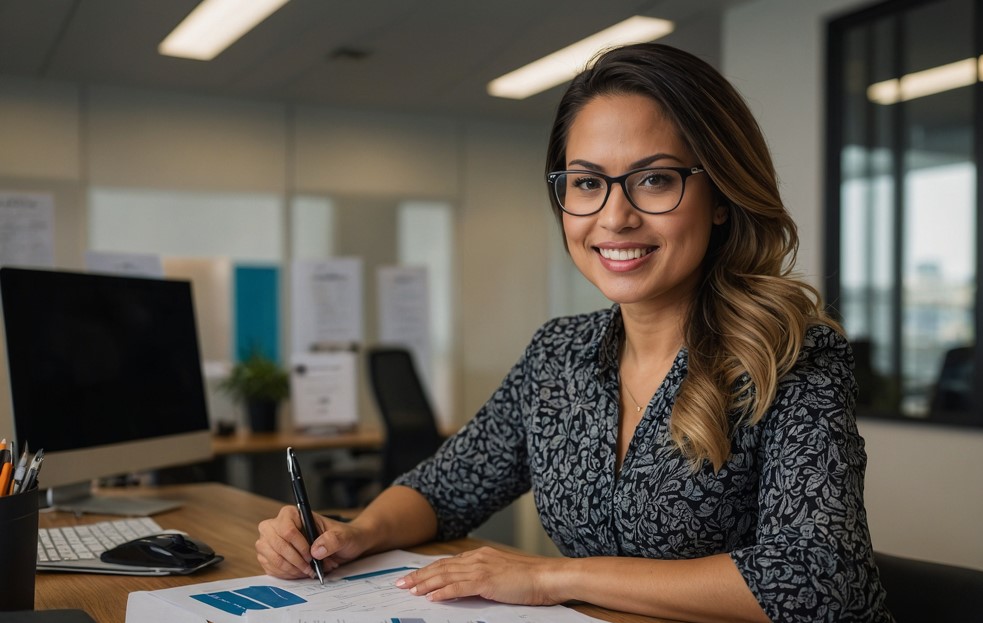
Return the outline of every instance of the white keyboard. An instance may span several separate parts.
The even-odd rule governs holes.
[[[57,567],[60,562],[68,563],[91,560],[98,560],[101,553],[118,545],[148,535],[162,533],[162,528],[150,517],[138,517],[57,528],[39,529],[39,536],[37,552],[39,562],[49,568]]]

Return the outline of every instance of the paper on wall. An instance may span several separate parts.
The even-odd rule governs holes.
[[[7,266],[34,267],[45,268],[54,266],[53,242],[54,216],[54,200],[50,194],[30,193],[0,192],[0,265]]]
[[[303,353],[334,348],[346,348],[363,341],[362,312],[362,258],[335,258],[326,260],[294,260],[291,273],[292,353]]]
[[[292,355],[290,380],[293,421],[297,428],[343,428],[353,426],[358,423],[357,393],[358,389],[357,372],[357,355],[352,352],[301,353]]]
[[[425,385],[432,391],[432,357],[430,327],[429,290],[428,274],[426,267],[407,267],[391,266],[378,269],[377,278],[379,309],[379,341],[384,344],[404,346],[412,353],[416,367]]]

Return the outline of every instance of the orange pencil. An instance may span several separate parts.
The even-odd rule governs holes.
[[[0,439],[0,496],[7,496],[10,489],[13,467],[12,461],[10,458],[12,454],[7,448],[7,439]]]
[[[6,438],[0,441],[0,496],[4,496],[8,495],[12,479],[13,468],[12,453],[7,447]]]
[[[12,470],[12,463],[8,462],[4,462],[0,471],[0,496],[5,496],[9,494],[11,482]]]

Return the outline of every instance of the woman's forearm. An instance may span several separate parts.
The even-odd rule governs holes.
[[[386,489],[369,504],[352,522],[353,526],[365,531],[369,538],[367,554],[417,545],[434,539],[437,532],[437,517],[429,503],[420,493],[408,487],[400,486],[393,486]]]
[[[583,601],[611,609],[687,621],[769,621],[729,556],[722,554],[705,558],[686,560],[657,560],[634,558],[600,557],[562,560],[549,580],[556,602]]]

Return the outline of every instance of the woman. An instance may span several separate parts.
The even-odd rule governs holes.
[[[771,160],[760,130],[739,94],[714,69],[691,55],[663,45],[643,44],[608,51],[573,82],[560,103],[548,148],[547,176],[551,200],[571,257],[581,272],[615,304],[610,310],[550,321],[537,332],[525,353],[481,412],[433,457],[399,479],[348,526],[318,518],[321,535],[309,548],[292,506],[259,526],[258,557],[266,572],[283,577],[309,576],[312,554],[330,568],[367,553],[463,535],[531,487],[545,529],[565,558],[535,557],[483,548],[438,562],[399,578],[397,585],[436,601],[474,594],[509,603],[550,604],[579,600],[621,610],[681,620],[890,621],[871,550],[862,497],[865,452],[853,418],[855,387],[850,349],[835,323],[824,312],[816,290],[790,276],[797,246],[796,229],[781,201]]]

